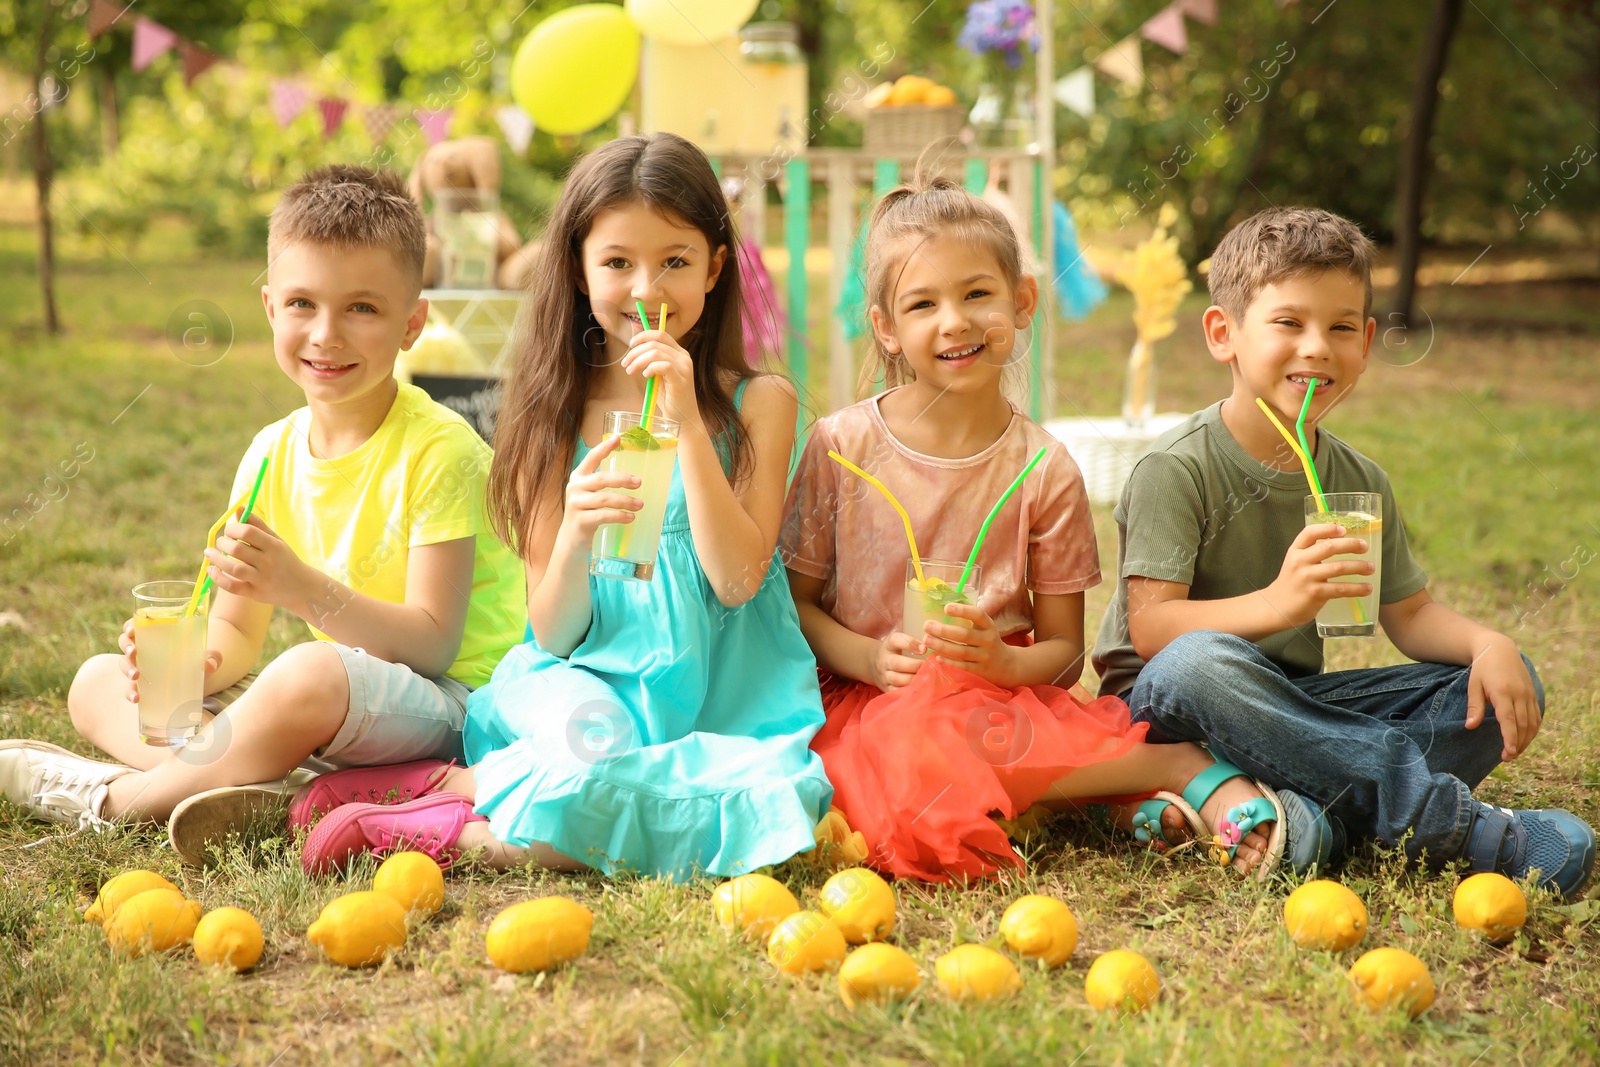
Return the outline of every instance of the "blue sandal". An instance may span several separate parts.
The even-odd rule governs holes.
[[[1180,807],[1199,841],[1206,843],[1208,858],[1222,866],[1233,862],[1239,844],[1250,831],[1265,823],[1272,823],[1266,854],[1255,870],[1256,878],[1264,881],[1283,857],[1287,819],[1283,805],[1275,792],[1258,781],[1251,779],[1252,784],[1262,795],[1229,809],[1213,830],[1206,827],[1198,812],[1223,783],[1237,777],[1248,777],[1242,769],[1218,759],[1213,765],[1194,777],[1183,790]]]

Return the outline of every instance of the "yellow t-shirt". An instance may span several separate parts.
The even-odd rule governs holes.
[[[259,432],[240,463],[230,499],[238,499],[252,487],[264,455],[271,457],[254,512],[309,565],[362,594],[391,603],[404,604],[409,548],[477,536],[471,599],[460,650],[447,675],[473,688],[487,681],[500,658],[523,637],[526,611],[524,571],[518,558],[493,534],[485,508],[485,485],[493,452],[460,416],[437,403],[416,386],[401,384],[394,404],[375,434],[351,453],[334,460],[316,458],[308,447],[311,410],[304,407]],[[337,598],[330,596],[323,606],[329,613],[338,609]],[[331,640],[312,625],[316,639]]]

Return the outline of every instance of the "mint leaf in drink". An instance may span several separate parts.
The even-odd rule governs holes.
[[[964,591],[959,590],[954,586],[940,580],[936,579],[929,583],[923,594],[928,603],[940,605],[942,607],[952,604],[969,604],[970,600]]]
[[[619,434],[621,443],[620,447],[624,450],[645,451],[659,450],[660,445],[654,435],[645,427],[636,425]]]

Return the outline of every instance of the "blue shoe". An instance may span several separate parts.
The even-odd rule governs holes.
[[[1283,860],[1300,876],[1315,868],[1319,872],[1325,872],[1332,863],[1344,853],[1346,842],[1344,829],[1340,821],[1297,793],[1286,789],[1278,789],[1277,794],[1287,820],[1287,839]]]
[[[1596,838],[1591,827],[1570,813],[1560,809],[1518,810],[1480,804],[1462,855],[1472,871],[1493,871],[1521,881],[1537,868],[1539,886],[1553,889],[1567,899],[1577,894],[1589,879],[1594,865]]]

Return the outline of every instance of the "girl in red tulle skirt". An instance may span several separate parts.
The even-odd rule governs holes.
[[[1015,819],[1033,804],[1115,797],[1111,817],[1155,848],[1221,833],[1223,853],[1243,869],[1271,856],[1273,809],[1248,779],[1192,744],[1150,745],[1118,699],[1081,700],[1071,693],[1084,661],[1084,591],[1100,582],[1097,543],[1081,475],[1064,447],[1002,395],[1002,372],[1023,357],[1021,335],[1035,309],[1039,289],[1023,271],[1016,237],[1001,215],[951,182],[937,180],[889,193],[874,211],[867,247],[867,285],[878,367],[890,389],[822,419],[812,428],[786,502],[780,545],[803,630],[821,667],[826,724],[812,741],[835,788],[834,804],[866,839],[870,864],[890,874],[933,880],[981,876],[1022,864],[996,819]],[[992,520],[966,584],[955,572],[936,582],[934,560],[966,561],[990,509],[1039,452],[1043,456]],[[926,565],[917,576],[900,512],[862,473],[876,479],[903,507]]]

